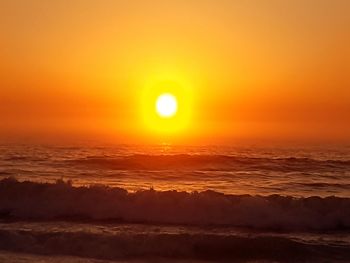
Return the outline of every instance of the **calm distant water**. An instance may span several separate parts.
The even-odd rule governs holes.
[[[136,191],[142,189],[192,191],[200,191],[211,190],[229,194],[254,194],[266,195],[275,194],[297,196],[333,196],[350,197],[350,147],[305,148],[219,147],[212,146],[194,147],[179,147],[167,145],[161,145],[152,147],[136,146],[122,146],[58,147],[47,146],[1,145],[0,150],[0,177],[6,177],[13,176],[21,181],[26,180],[41,182],[54,182],[58,179],[72,180],[73,185],[79,185],[102,184],[124,188],[130,191]]]
[[[199,262],[203,261],[276,262],[350,262],[350,147],[338,147],[227,147],[219,146],[185,147],[162,145],[149,147],[141,146],[49,146],[27,145],[0,145],[0,262],[109,262],[113,261],[134,262]]]

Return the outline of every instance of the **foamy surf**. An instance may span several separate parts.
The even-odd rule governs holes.
[[[235,195],[227,195],[213,191],[195,192],[189,192],[144,190],[135,192],[129,192],[124,189],[99,185],[76,187],[61,180],[54,184],[29,182],[30,181],[20,182],[13,178],[8,178],[0,181],[0,211],[2,218],[19,219],[53,220],[57,219],[72,220],[105,220],[132,223],[170,224],[228,226],[242,227],[258,229],[293,230],[345,230],[350,229],[350,199],[331,196],[325,198],[317,197],[299,198],[275,195],[267,196]]]

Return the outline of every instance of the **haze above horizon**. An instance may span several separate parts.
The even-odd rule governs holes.
[[[273,140],[327,141],[350,142],[350,2],[343,0],[330,1],[322,0],[290,1],[168,0],[136,1],[119,0],[40,1],[0,0],[0,120],[0,141],[9,138],[56,139],[101,137],[117,142],[140,143],[167,140],[190,144],[197,142],[215,143],[226,142],[239,138]],[[153,116],[154,98],[169,92],[174,95],[178,103],[177,115],[171,120],[158,120]]]

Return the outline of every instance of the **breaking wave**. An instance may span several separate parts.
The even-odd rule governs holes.
[[[286,230],[339,230],[350,229],[350,199],[337,197],[318,197],[298,198],[277,195],[263,196],[239,195],[227,195],[212,191],[196,192],[190,193],[186,192],[145,190],[134,192],[128,192],[124,189],[98,185],[75,187],[69,182],[58,181],[54,184],[29,182],[20,182],[13,178],[7,178],[0,181],[0,214],[2,218],[18,219],[51,220],[113,220],[117,222],[163,224],[175,224],[227,226],[261,229]]]

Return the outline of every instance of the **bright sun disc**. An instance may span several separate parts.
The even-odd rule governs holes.
[[[158,114],[162,117],[167,118],[171,117],[175,115],[177,111],[177,102],[176,97],[169,93],[166,93],[159,96],[156,101],[156,110]]]

